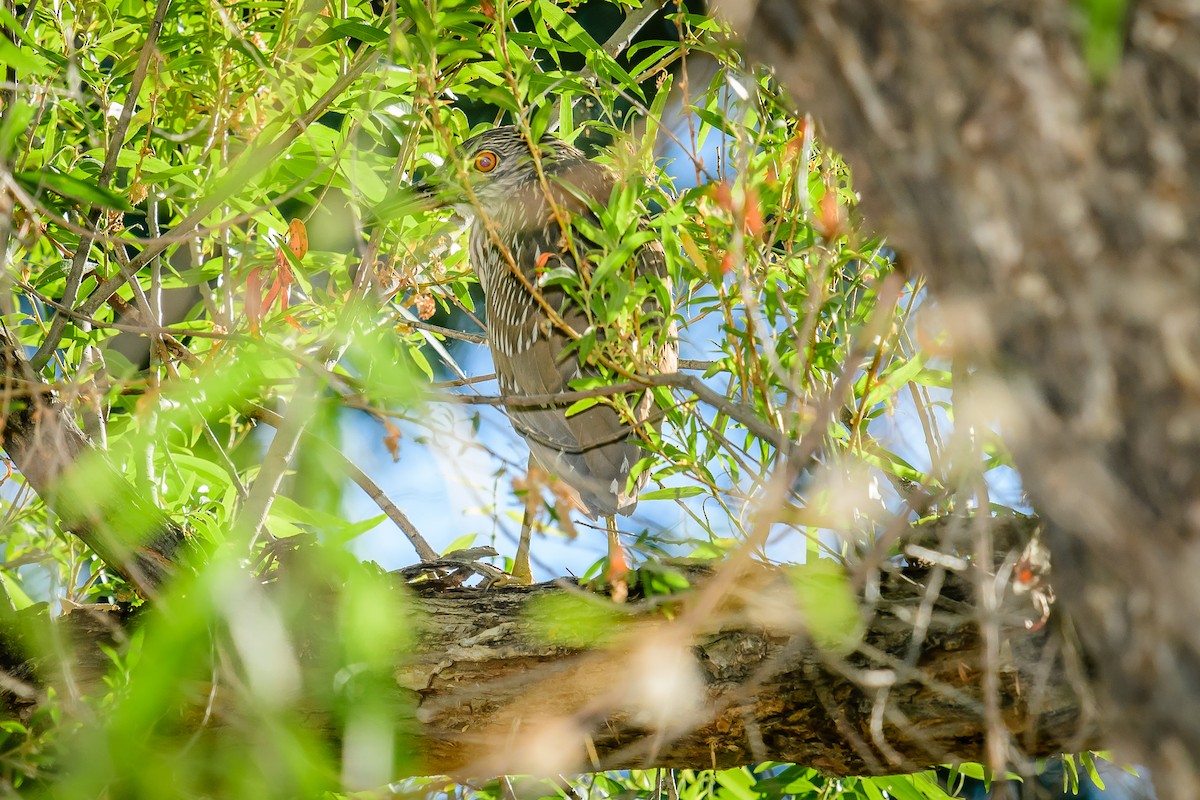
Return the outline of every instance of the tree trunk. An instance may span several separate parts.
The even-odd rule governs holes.
[[[751,10],[729,4],[752,57],[775,66],[801,109],[815,115],[828,141],[852,165],[866,218],[888,235],[910,266],[928,274],[944,319],[960,343],[993,363],[1008,385],[1004,430],[1038,510],[1047,521],[1057,589],[1098,672],[1101,701],[1125,746],[1120,755],[1150,766],[1163,797],[1198,797],[1200,662],[1200,190],[1200,6],[1186,0],[1152,0],[1129,4],[1122,54],[1106,60],[1101,46],[1084,55],[1084,42],[1104,42],[1085,22],[1101,5],[1056,0],[921,3],[880,0],[762,0]]]

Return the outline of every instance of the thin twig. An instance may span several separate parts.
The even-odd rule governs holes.
[[[261,468],[233,525],[233,529],[246,534],[252,548],[261,533],[271,507],[294,455],[300,439],[311,418],[317,395],[318,381],[312,376],[305,374],[298,383],[286,415],[282,418],[265,456]]]
[[[486,344],[486,336],[482,334],[472,334],[421,321],[406,318],[399,320],[397,324],[438,334],[447,338],[478,344]]]
[[[626,49],[641,28],[660,10],[666,5],[666,0],[647,0],[641,8],[633,9],[618,28],[601,46],[601,51],[613,59]],[[547,130],[551,132],[555,131],[561,118],[557,110],[562,100],[561,95],[554,104],[554,108],[550,115]],[[589,67],[585,66],[577,78],[584,81],[595,79],[595,72]]]
[[[378,506],[400,529],[409,540],[420,558],[424,561],[435,561],[439,556],[403,511],[397,507],[380,487],[364,472],[352,462],[335,446],[310,431],[305,431],[304,436],[306,441],[318,445],[329,455],[339,462],[345,472]],[[284,423],[284,417],[263,407],[255,407],[253,416],[278,430]]]
[[[307,129],[344,90],[379,60],[382,54],[378,51],[368,51],[356,62],[306,111],[273,141],[265,145],[246,150],[238,160],[239,168],[229,170],[209,195],[201,200],[189,215],[175,227],[172,232],[156,241],[148,242],[143,250],[129,262],[129,271],[135,274],[176,240],[180,241],[208,215],[230,196],[242,188],[255,176],[276,162],[276,157]],[[77,309],[85,315],[93,315],[126,281],[125,275],[116,275],[101,283]]]
[[[116,169],[118,156],[124,144],[124,139],[143,82],[170,4],[170,0],[159,0],[154,17],[151,23],[118,120],[112,132],[106,157],[97,181],[99,188],[106,190]],[[74,306],[77,294],[84,276],[84,269],[93,241],[93,236],[82,237],[73,258],[64,287],[62,303],[67,306]],[[67,322],[66,315],[56,313],[44,341],[30,361],[34,369],[39,369],[47,363],[63,336]],[[98,225],[103,213],[102,208],[96,208],[91,214],[91,227]]]
[[[795,443],[784,432],[758,417],[753,410],[744,405],[735,403],[708,386],[695,376],[676,373],[663,373],[649,376],[637,376],[637,380],[629,381],[591,389],[545,394],[495,396],[483,395],[454,395],[453,400],[466,404],[479,405],[506,406],[512,408],[554,406],[572,403],[578,400],[609,396],[642,390],[650,386],[669,386],[683,389],[697,395],[699,399],[747,428],[751,433],[780,447],[789,447]],[[701,364],[707,366],[706,362],[697,362],[697,369]]]
[[[496,375],[493,373],[484,375],[467,377],[467,378],[436,382],[431,384],[431,388],[438,389],[451,388],[481,383],[496,379]]]

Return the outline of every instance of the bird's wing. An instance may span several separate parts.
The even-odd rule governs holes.
[[[627,486],[630,471],[644,453],[632,426],[611,406],[600,402],[570,416],[564,414],[574,401],[562,400],[535,407],[510,404],[507,411],[515,428],[525,437],[538,461],[578,491],[588,514],[632,513],[643,478],[633,487]],[[520,396],[555,395],[571,391],[569,383],[587,374],[597,374],[597,370],[581,365],[577,351],[569,348],[572,340],[561,327],[549,321],[542,305],[534,303],[522,282],[510,274],[497,281],[488,303],[493,354],[503,394]],[[568,326],[581,335],[591,325],[586,312],[560,285],[539,286],[539,276],[564,265],[578,272],[577,255],[586,260],[595,245],[574,230],[569,245],[557,221],[519,233],[514,239],[513,261],[524,269],[527,282],[537,288],[546,305]],[[591,214],[578,208],[580,195],[606,200],[613,184],[611,173],[585,161],[565,178],[582,183],[570,197],[555,198],[574,213]],[[662,244],[653,240],[636,253],[635,274],[662,280],[667,276]],[[646,392],[628,397],[637,424],[652,423],[653,399]],[[644,306],[644,320],[655,315],[660,324],[662,310],[657,298],[650,298]],[[674,369],[673,340],[664,348],[671,351],[670,368]]]
[[[636,441],[630,441],[631,430],[612,407],[600,403],[568,417],[564,414],[574,401],[561,399],[534,406],[510,403],[507,410],[515,429],[525,438],[538,461],[577,490],[588,514],[630,512],[637,501],[625,487],[630,468],[642,455]],[[571,391],[570,383],[584,374],[576,352],[568,349],[571,339],[559,326],[549,321],[543,309],[527,296],[529,291],[510,275],[510,281],[498,281],[497,302],[489,304],[493,357],[503,394],[511,396],[552,396]],[[538,287],[545,302],[571,329],[582,333],[588,326],[587,316],[560,286]],[[513,257],[518,264],[536,263],[539,254],[554,253],[543,265],[546,270],[555,268],[565,255],[548,250],[550,237],[541,232],[535,236],[524,235]],[[505,304],[504,294],[520,292],[524,297]]]

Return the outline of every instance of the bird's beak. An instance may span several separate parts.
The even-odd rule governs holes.
[[[412,192],[420,198],[432,202],[436,202],[436,196],[437,192],[434,184],[428,181],[420,181],[411,185]]]
[[[426,211],[446,207],[454,202],[456,194],[447,183],[434,176],[432,180],[425,180],[417,182],[411,185],[411,191],[421,205],[421,210]]]

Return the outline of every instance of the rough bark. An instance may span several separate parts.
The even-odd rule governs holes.
[[[627,610],[614,627],[598,627],[585,612],[594,602],[611,609],[606,600],[556,585],[486,590],[432,585],[418,592],[413,609],[423,628],[415,648],[396,668],[396,698],[378,698],[381,705],[415,706],[414,772],[478,777],[504,773],[557,773],[612,768],[668,766],[710,769],[777,759],[810,765],[832,775],[893,774],[960,760],[979,760],[986,741],[980,675],[983,668],[971,576],[924,565],[884,571],[864,601],[862,636],[840,651],[813,646],[789,571],[765,567],[749,569],[700,624],[690,610],[711,586],[701,576],[690,594],[672,599],[671,617],[645,603]],[[1054,624],[1027,630],[1042,614],[1027,594],[1007,592],[996,619],[1007,644],[995,666],[1000,677],[1004,731],[1017,749],[1032,757],[1099,745],[1099,729],[1076,688],[1085,683]],[[96,647],[124,642],[120,627],[138,623],[113,612],[78,609],[65,618],[79,649],[72,665],[76,686],[94,680],[109,661]],[[10,655],[0,668],[30,677],[40,671]],[[336,737],[340,731],[317,711],[309,723]],[[574,637],[601,632],[604,641],[582,647]],[[563,608],[585,609],[579,626]],[[1011,523],[1027,533],[1029,522]],[[579,604],[561,605],[568,594]]]
[[[753,58],[775,66],[800,108],[815,115],[828,142],[849,159],[868,223],[886,232],[911,267],[926,272],[946,319],[961,341],[971,340],[998,369],[1011,391],[1006,430],[1028,488],[1047,523],[1059,597],[1074,620],[1097,672],[1112,730],[1123,733],[1125,756],[1149,765],[1164,797],[1200,797],[1200,719],[1194,699],[1200,695],[1200,511],[1200,35],[1200,8],[1194,0],[1149,0],[1130,4],[1123,52],[1105,76],[1103,61],[1089,69],[1082,54],[1083,24],[1089,5],[1060,0],[897,2],[892,0],[764,0],[729,8]]]
[[[174,569],[186,542],[183,531],[135,490],[131,483],[86,439],[72,415],[55,396],[51,387],[30,368],[20,344],[6,331],[0,330],[0,407],[5,411],[0,419],[0,444],[32,489],[60,519],[63,528],[74,533],[114,569],[147,596],[152,596]]]

